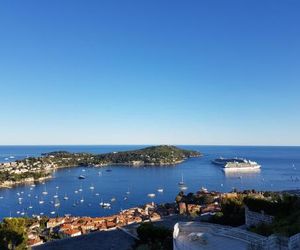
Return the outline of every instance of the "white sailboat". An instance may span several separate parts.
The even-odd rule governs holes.
[[[56,190],[56,194],[52,197],[56,199],[57,197],[58,199],[58,194]]]
[[[183,179],[183,175],[181,175],[181,181],[177,184],[180,186],[186,185],[185,184]]]
[[[43,195],[47,195],[48,193],[46,189],[46,187],[45,185],[44,191],[42,193]]]
[[[56,199],[54,203],[55,208],[56,207],[60,206],[60,203],[58,199]]]

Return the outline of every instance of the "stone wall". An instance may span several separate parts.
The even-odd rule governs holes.
[[[247,227],[254,226],[262,223],[267,224],[273,223],[272,222],[275,216],[271,216],[266,214],[262,211],[261,213],[250,211],[247,206],[245,209],[245,223]]]

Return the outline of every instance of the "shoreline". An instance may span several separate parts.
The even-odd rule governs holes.
[[[14,182],[12,181],[6,181],[0,184],[0,189],[9,188],[14,188],[14,186],[30,184],[30,183],[41,182],[48,179],[52,179],[52,173],[51,175],[43,177],[36,179],[35,179],[32,177],[26,178],[26,179]]]

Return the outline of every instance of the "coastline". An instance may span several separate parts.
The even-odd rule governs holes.
[[[13,188],[15,186],[24,184],[28,184],[37,182],[41,182],[48,179],[52,179],[52,173],[51,175],[43,177],[36,179],[35,179],[32,177],[26,178],[22,180],[18,181],[5,181],[1,183],[0,184],[0,188]]]
[[[165,166],[175,166],[193,157],[200,157],[204,155],[197,151],[181,149],[174,146],[169,146],[163,145],[148,147],[143,149],[128,151],[114,152],[102,154],[78,153],[72,153],[65,151],[59,151],[44,153],[38,157],[28,157],[24,159],[10,162],[0,163],[0,178],[3,182],[0,182],[0,188],[10,188],[16,185],[37,182],[52,178],[52,173],[58,169],[80,167],[91,167],[124,166],[139,167],[156,166],[160,167]]]

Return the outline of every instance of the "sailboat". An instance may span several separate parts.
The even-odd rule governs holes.
[[[183,175],[181,175],[181,181],[177,184],[180,186],[184,186],[185,184],[183,179]]]
[[[58,194],[56,190],[56,194],[52,197],[54,198],[58,198]]]
[[[28,208],[28,209],[32,209],[33,207],[30,201],[30,204]]]
[[[39,199],[39,204],[44,204],[44,200],[42,198],[40,201]]]
[[[64,200],[68,200],[68,197],[65,193]]]
[[[46,191],[46,187],[45,185],[44,191],[42,193],[43,195],[47,195],[49,193]]]
[[[60,206],[60,203],[58,199],[55,199],[54,207],[55,206],[56,207]]]

